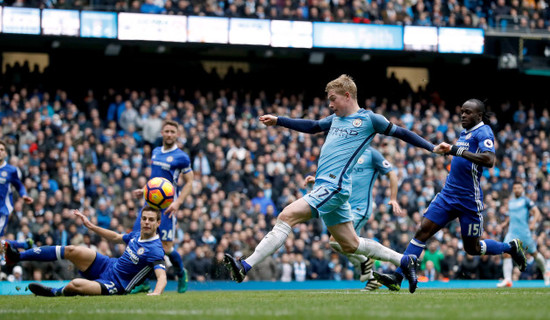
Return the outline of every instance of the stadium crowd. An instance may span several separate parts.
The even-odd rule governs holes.
[[[302,94],[251,92],[230,89],[187,92],[186,88],[137,90],[130,88],[107,90],[103,96],[90,89],[85,97],[70,97],[62,88],[52,91],[13,85],[1,87],[0,112],[1,125],[0,139],[8,143],[9,163],[19,168],[28,193],[35,201],[30,206],[17,196],[6,232],[7,239],[32,239],[35,245],[80,245],[92,248],[106,255],[117,257],[124,251],[124,245],[111,245],[86,229],[82,222],[71,215],[71,209],[79,209],[99,226],[122,233],[130,231],[144,200],[132,197],[131,190],[144,185],[148,178],[152,149],[161,142],[160,131],[163,119],[171,119],[181,123],[181,135],[177,145],[189,154],[195,175],[192,191],[177,214],[178,223],[175,244],[183,259],[192,281],[229,280],[229,275],[223,264],[223,254],[227,252],[235,256],[248,256],[275,222],[277,214],[289,203],[308,192],[304,184],[305,176],[314,173],[324,136],[303,134],[278,127],[265,127],[259,123],[258,116],[267,113],[312,119],[329,116],[326,98],[321,96],[306,100]],[[495,167],[484,171],[482,179],[485,201],[483,237],[502,241],[505,235],[503,224],[513,181],[520,180],[525,184],[527,194],[536,204],[543,215],[533,234],[550,268],[550,110],[520,103],[494,104],[490,124],[494,131],[497,160]],[[378,135],[372,143],[394,166],[400,183],[398,199],[403,210],[402,216],[394,216],[387,206],[390,191],[387,177],[378,178],[373,189],[374,213],[362,234],[402,253],[418,226],[423,211],[442,187],[449,170],[450,157],[435,156],[392,138]],[[342,256],[332,251],[324,225],[318,219],[296,226],[282,248],[251,271],[247,277],[251,280],[302,281],[306,279],[324,279],[345,280],[357,278],[359,272]],[[391,121],[414,131],[432,142],[453,142],[462,130],[458,114],[459,106],[446,105],[445,100],[428,92],[409,91],[398,98],[360,97],[361,105],[385,116]],[[502,260],[500,256],[468,256],[463,250],[459,223],[454,221],[436,235],[423,255],[421,273],[425,280],[447,279],[498,279],[502,277]],[[1,266],[5,277],[27,280],[72,279],[76,272],[69,262],[25,262],[15,267]],[[542,278],[530,257],[527,271],[514,274],[515,279]],[[403,92],[403,84],[387,79],[387,92]],[[376,269],[389,272],[393,265],[377,262]]]
[[[240,0],[218,1],[214,0],[202,1],[178,0],[43,0],[8,0],[3,3],[10,6],[70,9],[88,9],[160,14],[217,16],[268,19],[275,19],[377,24],[435,26],[497,28],[522,32],[541,32],[550,31],[550,8],[548,0],[493,0],[489,1],[473,0],[382,0],[378,1],[362,0]]]

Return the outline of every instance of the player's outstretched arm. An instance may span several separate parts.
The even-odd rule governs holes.
[[[423,148],[431,152],[435,152],[435,146],[430,142],[421,137],[417,134],[409,130],[396,125],[390,122],[383,116],[375,113],[369,112],[370,117],[372,121],[373,126],[376,132],[389,136],[393,136],[417,147]]]
[[[96,233],[109,241],[119,243],[124,243],[122,236],[122,235],[110,230],[105,229],[98,226],[89,221],[89,219],[83,214],[78,210],[73,210],[73,214],[77,217],[79,217],[83,222],[84,226],[85,226],[90,230]]]
[[[188,172],[180,175],[180,182],[183,177],[185,183],[182,189],[181,193],[166,210],[163,214],[167,214],[170,219],[172,216],[180,208],[187,196],[191,193],[192,189],[192,185],[194,177],[193,170]]]
[[[24,185],[21,181],[18,174],[14,174],[15,178],[13,179],[12,183],[16,188],[19,194],[23,200],[26,204],[31,204],[34,202],[33,198],[32,198],[27,194],[26,189]]]
[[[458,156],[466,159],[478,165],[489,168],[493,167],[495,162],[496,158],[495,154],[493,152],[487,151],[480,153],[473,153],[467,150],[463,147],[459,147],[455,145],[451,145],[451,149],[448,153],[454,156]]]
[[[165,270],[160,268],[156,268],[158,269],[155,269],[155,273],[157,280],[157,282],[155,288],[153,292],[148,294],[149,295],[161,295],[163,292],[166,286],[167,282],[167,278]]]
[[[398,179],[397,175],[394,171],[390,171],[387,175],[388,175],[390,182],[390,201],[387,203],[392,206],[392,209],[394,214],[400,216],[402,213],[402,211],[398,201],[397,202],[398,186]]]
[[[277,125],[301,132],[308,133],[317,133],[323,131],[319,121],[315,120],[301,119],[295,119],[284,117],[279,117],[271,115],[264,115],[259,117],[260,122],[267,126],[272,126]]]
[[[391,127],[386,129],[391,136],[398,138],[404,141],[417,147],[423,148],[431,152],[436,152],[435,146],[430,142],[421,137],[417,134],[409,130],[396,125],[390,124]]]

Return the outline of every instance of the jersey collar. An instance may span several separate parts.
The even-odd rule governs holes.
[[[159,235],[158,234],[153,237],[145,240],[141,239],[141,236],[139,237],[138,242],[149,242],[154,241],[158,239],[159,239]]]
[[[484,123],[482,120],[481,122],[477,124],[477,125],[473,127],[468,130],[465,131],[465,133],[467,133],[471,132],[484,125]]]
[[[162,146],[161,151],[162,153],[166,153],[176,150],[178,148],[176,144],[174,144],[174,146],[170,149],[168,150],[164,149],[164,146]]]
[[[5,160],[0,164],[0,168],[2,168],[7,165],[7,161]]]

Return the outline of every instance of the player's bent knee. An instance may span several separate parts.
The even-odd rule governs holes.
[[[481,247],[479,246],[464,246],[464,250],[465,250],[467,254],[472,255],[480,255],[481,251]]]
[[[348,242],[340,242],[339,244],[341,248],[344,253],[355,253],[357,250],[357,244],[355,244]]]
[[[293,226],[299,223],[305,222],[309,220],[310,218],[310,214],[308,213],[287,209],[288,207],[282,211],[277,218],[277,219],[286,223],[292,227]]]
[[[78,248],[76,246],[72,245],[67,245],[69,246],[65,246],[64,250],[64,254],[66,258],[68,258],[75,254],[78,250]]]

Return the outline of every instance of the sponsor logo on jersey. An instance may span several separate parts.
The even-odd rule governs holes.
[[[172,162],[174,160],[173,156],[168,156],[170,157],[167,157],[166,161],[168,162]]]
[[[488,148],[492,148],[493,146],[493,144],[492,140],[488,139],[487,139],[485,140],[484,141],[484,146]]]
[[[360,133],[356,130],[348,128],[344,128],[332,127],[331,128],[329,132],[329,135],[333,135],[345,138],[347,138],[350,136],[356,136]]]
[[[33,248],[33,252],[36,254],[40,254],[41,252],[41,248],[39,247],[35,247],[37,248]]]
[[[131,261],[135,264],[138,264],[139,262],[139,258],[132,250],[129,246],[127,246],[125,251],[127,252],[129,256]]]
[[[7,179],[5,178],[0,178],[0,182],[1,184],[5,184],[7,181]]]
[[[455,144],[458,146],[463,146],[469,148],[469,144],[468,142],[460,141],[459,141]]]
[[[140,255],[142,255],[145,251],[146,250],[142,247],[141,247],[137,250],[137,254]]]
[[[357,163],[359,164],[363,164],[364,163],[364,159],[362,156],[358,159]]]
[[[153,165],[156,165],[160,167],[164,170],[170,170],[170,164],[159,161],[153,161]]]
[[[353,124],[354,127],[360,127],[362,124],[362,120],[360,119],[355,119],[352,124]]]

